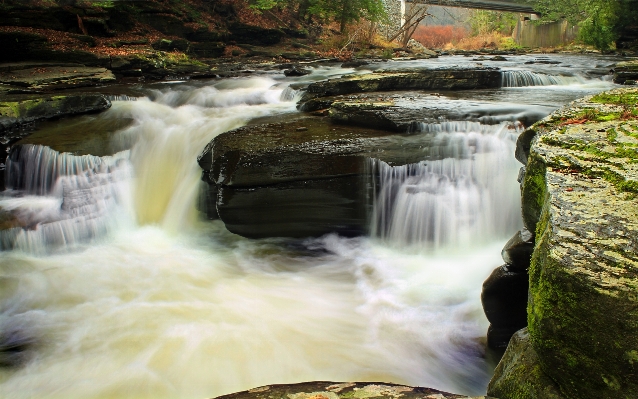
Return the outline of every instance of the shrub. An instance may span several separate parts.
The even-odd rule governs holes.
[[[456,44],[468,35],[467,30],[462,27],[459,27],[451,25],[442,26],[438,25],[425,26],[421,25],[417,29],[412,37],[428,48],[442,48],[449,43]]]

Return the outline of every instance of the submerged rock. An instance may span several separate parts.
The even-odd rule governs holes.
[[[220,396],[214,399],[338,399],[355,398],[364,399],[368,398],[391,399],[401,398],[406,399],[490,399],[485,396],[471,397],[444,392],[429,388],[407,386],[384,383],[362,382],[335,382],[319,381],[317,382],[307,382],[295,384],[268,385],[236,393]]]
[[[600,94],[573,104],[531,127],[535,134],[529,153],[522,193],[524,221],[528,229],[536,232],[536,244],[530,268],[530,290],[528,310],[529,343],[538,356],[538,362],[534,365],[524,363],[520,356],[510,356],[502,366],[522,370],[514,377],[518,393],[503,397],[537,398],[532,378],[541,371],[556,383],[565,397],[584,399],[603,398],[638,397],[638,279],[638,207],[635,200],[638,195],[638,129],[633,115],[638,114],[638,90],[625,89]]]

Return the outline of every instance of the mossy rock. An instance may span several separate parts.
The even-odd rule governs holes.
[[[530,269],[530,293],[528,309],[528,326],[531,344],[536,352],[543,372],[559,385],[561,393],[568,398],[638,398],[638,290],[638,157],[638,119],[631,101],[638,91],[624,89],[588,98],[558,112],[532,127],[536,133],[529,152],[522,193],[524,221],[529,230],[536,232],[536,242]]]
[[[529,334],[526,328],[515,333],[512,337],[505,353],[495,370],[494,375],[488,386],[487,391],[488,395],[504,399],[564,399],[555,383],[543,372],[536,352],[531,344]]]
[[[338,382],[317,381],[292,384],[278,384],[259,387],[218,397],[214,399],[366,399],[370,398],[387,399],[395,399],[399,398],[408,399],[491,399],[485,396],[471,397],[445,392],[423,387],[414,387],[394,384],[373,382]]]

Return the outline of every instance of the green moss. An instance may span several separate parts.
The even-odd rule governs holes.
[[[629,106],[636,106],[638,103],[638,93],[627,92],[625,93],[603,93],[593,96],[590,101],[595,103],[608,104],[620,105]]]

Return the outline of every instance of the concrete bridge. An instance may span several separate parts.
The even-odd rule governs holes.
[[[528,14],[539,14],[532,7],[526,4],[521,4],[520,2],[495,0],[401,0],[401,2],[416,3],[427,5],[468,8],[501,11],[514,12]]]

